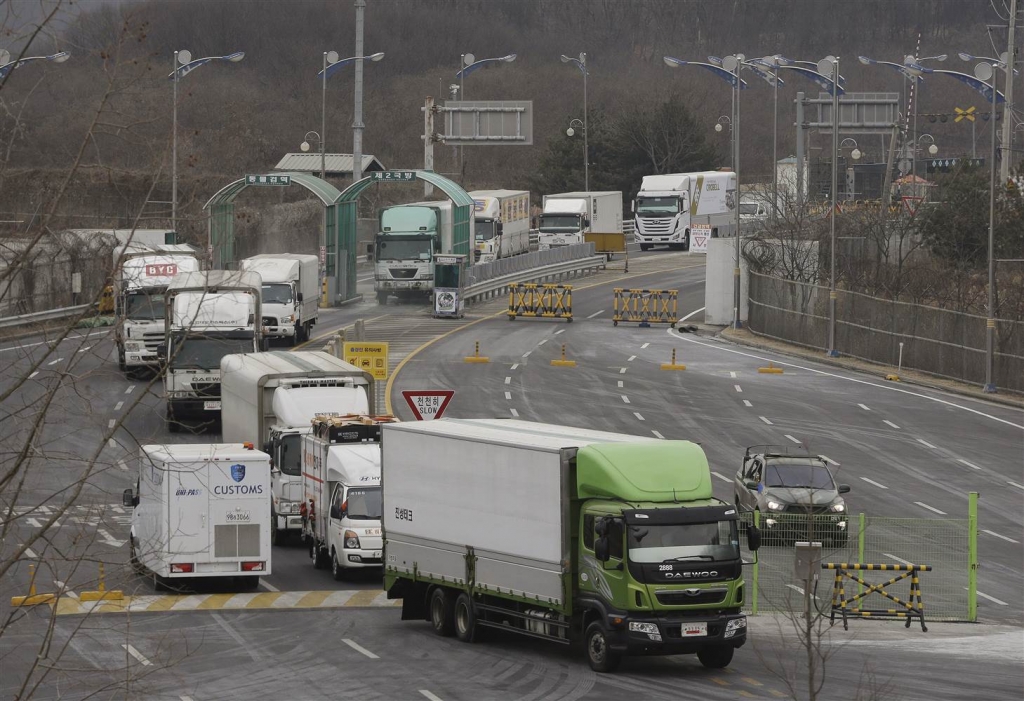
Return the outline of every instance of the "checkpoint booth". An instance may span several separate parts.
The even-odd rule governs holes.
[[[462,318],[464,314],[464,306],[463,293],[465,285],[467,256],[462,254],[444,254],[434,256],[433,318]]]

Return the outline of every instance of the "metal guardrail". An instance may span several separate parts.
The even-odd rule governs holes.
[[[470,284],[463,290],[463,299],[468,302],[506,294],[510,285],[516,283],[540,282],[561,279],[567,275],[575,276],[585,271],[605,268],[607,262],[604,255],[595,255],[593,243],[534,252],[473,266],[469,271]]]
[[[8,317],[0,318],[0,329],[12,328],[59,319],[65,318],[77,315],[90,309],[92,305],[87,304],[85,305],[79,305]]]

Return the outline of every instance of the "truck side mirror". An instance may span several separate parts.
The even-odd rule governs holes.
[[[339,520],[344,517],[344,513],[342,509],[337,504],[332,504],[330,511],[330,518],[333,519]]]
[[[157,352],[158,360],[163,361],[167,359],[167,344],[161,344],[157,346]]]
[[[298,292],[297,295],[297,301],[301,303],[303,300],[304,296],[302,292]]]
[[[597,538],[594,544],[595,558],[601,562],[606,562],[610,559],[609,552],[609,544],[606,536]]]
[[[584,218],[583,222],[584,226],[585,227],[589,227],[591,224],[591,220],[588,218]]]
[[[128,507],[135,507],[138,503],[137,499],[134,497],[133,490],[130,488],[123,490],[122,501],[123,506]]]
[[[753,525],[747,525],[747,534],[748,548],[751,552],[755,552],[760,548],[761,542],[761,533],[759,528]]]

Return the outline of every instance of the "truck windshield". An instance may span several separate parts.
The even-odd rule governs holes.
[[[381,489],[376,487],[349,488],[346,496],[347,506],[346,516],[351,519],[360,520],[380,520],[382,513],[382,506]]]
[[[669,215],[676,214],[679,210],[679,201],[677,197],[637,197],[636,212],[640,216],[649,215]]]
[[[740,207],[740,215],[756,215],[758,212],[758,208],[757,203],[741,202]]]
[[[432,237],[378,237],[376,249],[376,260],[430,260],[432,251]]]
[[[495,224],[492,220],[475,221],[475,241],[484,241],[492,239],[495,235]]]
[[[658,563],[674,560],[694,560],[721,561],[734,560],[740,557],[738,534],[736,521],[721,521],[709,523],[695,523],[680,525],[629,526],[628,535],[629,558],[638,563]]]
[[[127,319],[140,321],[161,319],[165,318],[165,299],[163,293],[134,292],[128,294],[125,298],[125,315]]]
[[[264,304],[290,304],[293,302],[291,284],[263,284],[262,287],[261,299]]]
[[[578,231],[580,227],[580,220],[578,215],[558,215],[549,214],[541,216],[540,231],[555,230],[567,230]]]
[[[284,475],[299,476],[301,473],[301,442],[302,436],[299,434],[287,434],[282,436],[279,456],[280,458],[278,467]]]
[[[221,359],[228,354],[250,353],[254,352],[254,343],[252,338],[237,338],[203,337],[189,336],[191,337],[179,338],[171,351],[169,366],[173,369],[219,369]]]

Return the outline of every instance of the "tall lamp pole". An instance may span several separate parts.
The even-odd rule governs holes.
[[[384,58],[385,53],[379,52],[367,56],[359,55],[340,59],[336,51],[324,52],[323,70],[318,74],[322,82],[322,110],[321,153],[321,179],[325,179],[325,147],[326,137],[325,130],[326,120],[325,116],[326,110],[326,84],[327,78],[333,75],[338,69],[353,63],[357,63],[357,69],[364,59],[377,63]],[[356,182],[356,169],[361,163],[361,157],[357,163],[353,152],[353,182]],[[358,144],[361,150],[361,138]],[[357,145],[354,140],[354,147]]]
[[[988,286],[986,336],[986,360],[984,393],[993,393],[997,391],[994,381],[994,354],[995,314],[994,283],[995,266],[994,253],[994,234],[996,171],[995,161],[996,147],[996,127],[994,122],[997,96],[997,64],[981,63],[974,68],[974,76],[983,82],[992,81],[989,87],[991,91],[992,129],[990,157],[989,227],[988,236]],[[1007,81],[1012,80],[1012,74],[1007,70]]]
[[[584,117],[583,121],[584,143],[584,170],[585,186],[584,191],[589,192],[589,158],[588,135],[588,109],[587,86],[588,71],[587,68],[587,53],[581,52],[578,58],[572,58],[565,55],[561,55],[560,60],[564,63],[573,63],[583,73],[584,103]]]
[[[513,53],[500,57],[482,59],[476,60],[475,55],[471,53],[465,53],[460,56],[460,68],[455,77],[460,80],[459,87],[459,93],[464,102],[466,99],[464,88],[464,77],[478,69],[494,63],[510,63],[516,60],[517,54]],[[465,169],[464,162],[464,146],[459,146],[460,162],[460,176],[464,173]]]
[[[0,80],[6,77],[8,73],[26,63],[33,61],[43,60],[55,63],[62,63],[69,59],[71,55],[69,52],[64,51],[49,55],[43,56],[25,57],[11,61],[11,53],[5,49],[0,49]]]
[[[835,222],[837,203],[837,185],[840,118],[839,120],[839,89],[832,89],[832,130],[833,134],[832,153],[830,232],[830,250],[829,315],[828,350],[827,355],[833,357],[840,355],[836,349],[836,303],[837,299],[836,282],[836,237]],[[828,56],[817,63],[817,69],[820,74],[833,78],[834,84],[838,88],[838,80],[840,59],[836,56]]]

